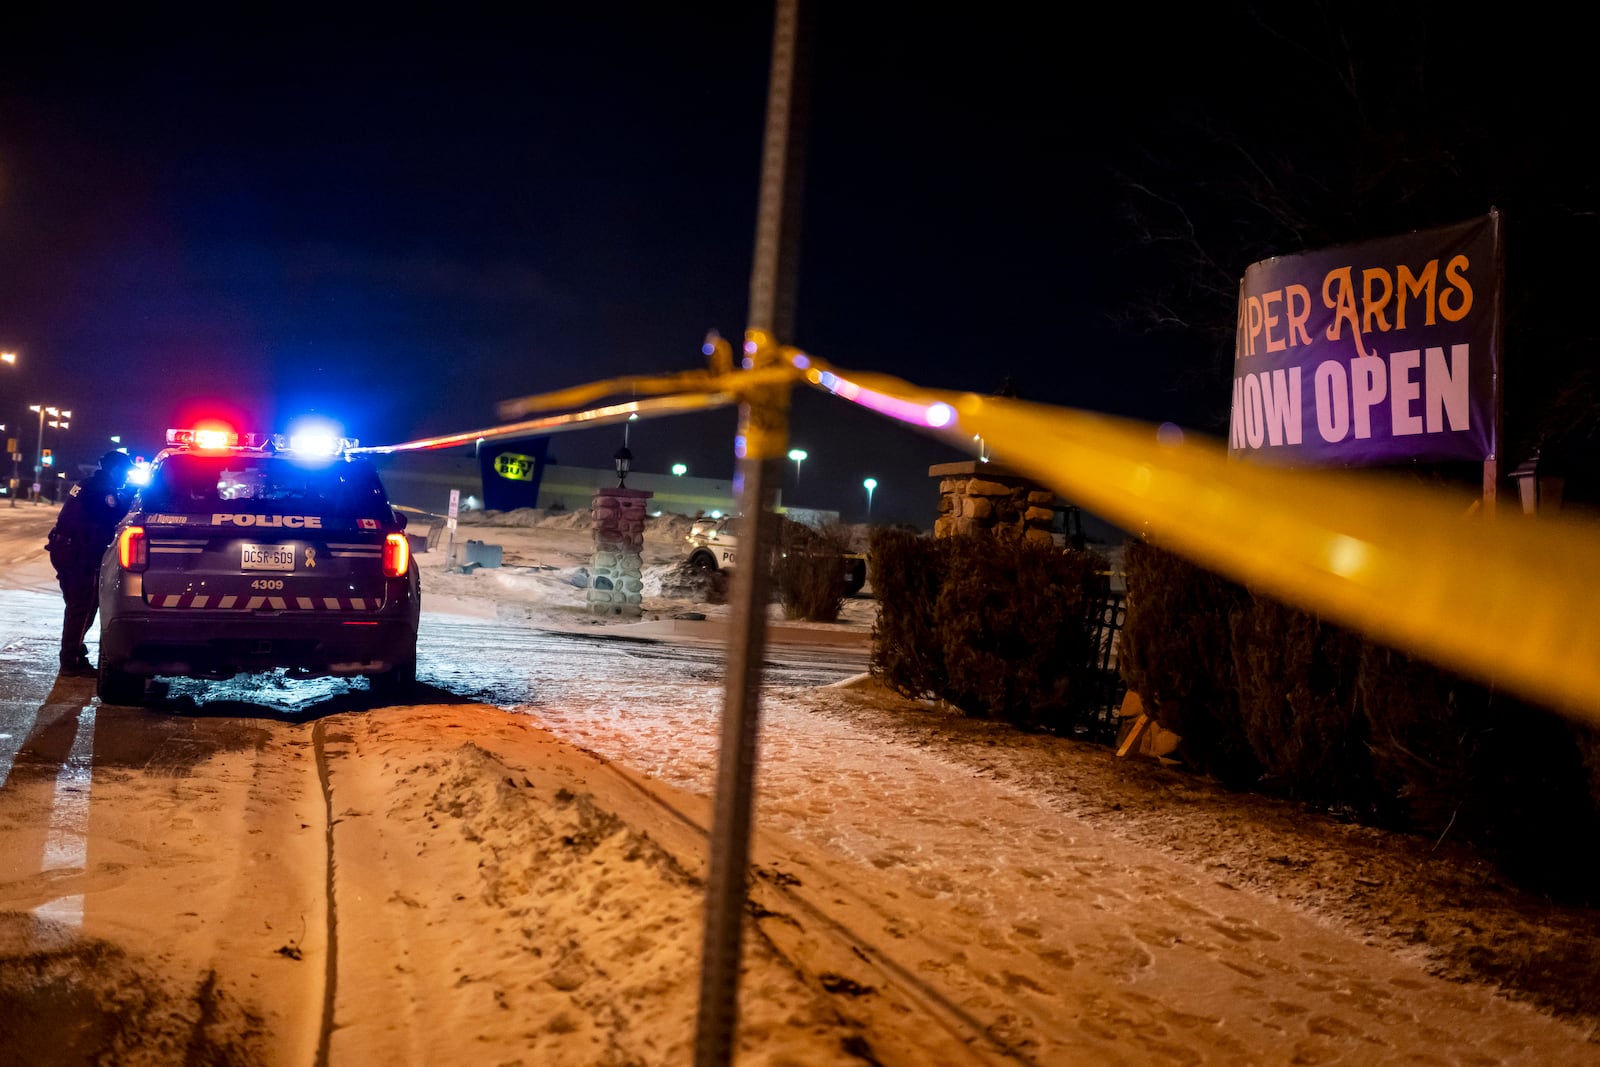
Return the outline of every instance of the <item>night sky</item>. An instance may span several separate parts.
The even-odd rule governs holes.
[[[0,349],[18,352],[18,366],[0,368],[0,418],[33,445],[37,401],[73,409],[72,429],[45,442],[70,463],[94,459],[118,433],[137,451],[154,452],[164,428],[216,413],[268,430],[307,410],[331,416],[369,445],[495,425],[496,401],[608,377],[695,368],[707,329],[736,338],[745,327],[773,10],[759,3],[535,8],[506,23],[329,22],[247,30],[141,14],[137,23],[45,27],[12,20],[0,38]],[[1337,156],[1338,143],[1313,137],[1323,70],[1242,5],[1157,24],[1145,12],[1098,12],[1095,26],[1060,25],[1040,7],[862,12],[834,3],[816,6],[795,343],[845,368],[883,371],[932,387],[991,392],[1215,430],[1227,409],[1226,379],[1197,388],[1228,307],[1203,330],[1151,334],[1147,302],[1185,268],[1161,264],[1126,205],[1140,177],[1183,171],[1189,148],[1162,131],[1248,113],[1291,143]],[[864,476],[878,478],[872,518],[931,525],[935,492],[926,467],[962,455],[825,395],[797,392],[791,438],[810,455],[784,486],[784,501],[865,517]],[[1450,195],[1318,230],[1270,231],[1216,268],[1224,281],[1260,255],[1450,221],[1486,211],[1499,189],[1456,182]],[[635,469],[732,477],[734,411],[633,424]],[[607,466],[621,429],[557,435],[551,453],[562,463]],[[1391,17],[1389,60],[1404,68],[1406,27],[1425,25],[1420,7],[1413,22]],[[1194,157],[1224,177],[1256,166]],[[1219,200],[1198,223],[1231,224]]]

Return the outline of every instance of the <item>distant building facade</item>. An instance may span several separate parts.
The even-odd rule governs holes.
[[[451,489],[458,490],[462,510],[480,510],[487,507],[482,462],[471,449],[379,454],[370,457],[381,476],[392,501],[403,508],[438,515],[447,513]],[[626,488],[651,491],[650,510],[691,516],[734,513],[736,507],[732,481],[634,471],[627,474]],[[562,510],[588,510],[597,489],[617,487],[617,473],[613,470],[566,466],[553,463],[540,463],[535,507]]]

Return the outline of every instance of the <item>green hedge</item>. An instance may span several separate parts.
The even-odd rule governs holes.
[[[1267,791],[1368,822],[1475,845],[1518,881],[1567,898],[1600,900],[1600,884],[1580,852],[1600,831],[1600,731],[1418,660],[1194,566],[1171,554],[1135,541],[1126,553],[1127,614],[1119,645],[1119,670],[1159,724],[1181,735],[1180,760],[1234,787]],[[875,530],[869,548],[870,581],[880,602],[872,655],[872,671],[905,696],[941,698],[966,713],[1030,729],[1081,734],[1097,725],[1102,691],[1093,663],[1091,609],[1105,594],[1106,561],[1096,554],[980,537],[931,539],[900,528]]]
[[[1258,780],[1262,770],[1243,728],[1238,679],[1235,673],[1230,624],[1249,600],[1244,590],[1177,557],[1136,541],[1128,545],[1124,561],[1128,591],[1127,616],[1120,640],[1119,665],[1130,689],[1138,692],[1148,712],[1158,723],[1182,737],[1181,757],[1187,765],[1233,786],[1246,786]]]
[[[1239,786],[1249,785],[1378,823],[1474,844],[1520,881],[1567,896],[1594,899],[1600,883],[1572,854],[1600,830],[1600,738],[1593,729],[1353,634],[1307,613],[1240,587],[1146,544],[1134,543],[1127,552],[1128,610],[1120,663],[1128,686],[1139,693],[1158,722],[1183,736],[1179,754],[1187,764]]]
[[[1241,726],[1252,753],[1262,768],[1264,787],[1328,809],[1345,809],[1386,822],[1395,812],[1388,783],[1380,783],[1372,758],[1366,719],[1357,696],[1358,667],[1364,646],[1359,638],[1314,616],[1265,597],[1252,596],[1229,620]]]
[[[1379,645],[1364,648],[1359,679],[1375,764],[1385,781],[1392,781],[1410,826],[1427,835],[1467,840],[1480,847],[1519,880],[1565,895],[1600,895],[1600,884],[1588,863],[1574,860],[1574,847],[1593,840],[1600,829],[1600,799],[1585,768],[1585,741],[1591,732],[1550,711]]]
[[[982,536],[931,539],[901,529],[874,530],[869,546],[869,576],[880,606],[874,634],[872,671],[906,696],[941,698],[969,715],[1012,723],[1026,729],[1067,732],[1088,728],[1101,709],[1095,705],[1103,691],[1091,668],[1093,634],[1086,616],[1104,592],[1106,560],[1094,553]]]
[[[849,550],[849,532],[835,523],[816,529],[780,516],[778,526],[778,547],[772,561],[773,596],[783,606],[786,618],[828,622],[837,621],[843,607],[844,593],[842,557]]]
[[[873,632],[872,669],[889,687],[915,699],[944,692],[947,687],[942,640],[936,611],[944,567],[936,543],[911,531],[895,528],[877,528],[870,533],[868,554],[869,582],[880,605]]]

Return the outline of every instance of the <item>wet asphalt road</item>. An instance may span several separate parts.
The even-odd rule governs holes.
[[[330,714],[379,707],[362,680],[289,678],[280,673],[245,676],[224,682],[189,679],[157,679],[143,709],[99,705],[93,679],[57,678],[54,664],[61,607],[58,594],[10,588],[0,598],[0,789],[13,772],[56,775],[64,770],[119,767],[163,768],[178,773],[222,749],[253,746],[273,721],[304,722]],[[419,689],[412,703],[480,702],[508,708],[559,703],[562,693],[614,686],[648,700],[649,685],[666,681],[721,685],[724,657],[721,646],[591,634],[557,633],[511,623],[425,613],[419,643]],[[767,686],[824,685],[866,670],[867,648],[813,648],[769,642],[764,678]],[[89,643],[93,653],[99,633],[91,631]]]

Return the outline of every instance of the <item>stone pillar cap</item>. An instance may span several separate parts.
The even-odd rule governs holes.
[[[982,475],[989,477],[1018,479],[1034,481],[1033,477],[994,463],[986,463],[975,460],[969,460],[931,465],[928,472],[930,477],[947,477],[965,475]]]

